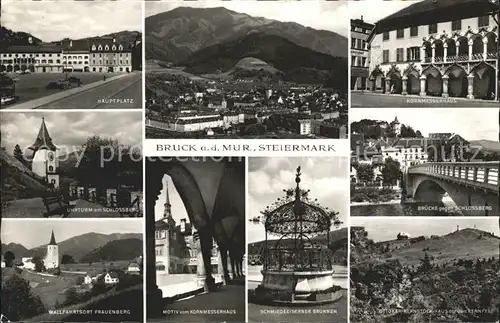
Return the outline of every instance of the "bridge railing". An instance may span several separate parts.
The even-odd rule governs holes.
[[[408,169],[408,174],[424,174],[456,182],[499,192],[499,170],[500,162],[442,162],[421,164],[413,166]]]

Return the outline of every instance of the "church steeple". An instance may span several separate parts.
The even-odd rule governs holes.
[[[28,147],[35,152],[39,150],[40,149],[47,149],[52,151],[56,151],[57,147],[53,144],[52,139],[49,134],[44,120],[44,117],[42,117],[42,122],[37,136],[35,141],[32,146]]]
[[[168,181],[166,181],[166,200],[164,206],[164,218],[172,218],[171,207],[169,195]]]
[[[56,244],[54,233],[52,229],[52,231],[51,238],[49,244],[50,245],[57,245],[57,242]]]

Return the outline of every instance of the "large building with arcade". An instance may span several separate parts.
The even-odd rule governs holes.
[[[460,97],[472,99],[496,100],[499,94],[497,78],[498,68],[498,39],[499,29],[497,16],[499,9],[498,1],[490,0],[423,0],[407,7],[377,22],[367,40],[370,49],[368,90],[390,94],[394,94],[447,97]]]

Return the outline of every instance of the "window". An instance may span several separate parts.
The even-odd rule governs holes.
[[[389,40],[390,36],[389,38],[389,32],[384,32],[383,35],[383,39],[384,41]]]
[[[351,66],[356,66],[356,59],[357,57],[356,56],[352,56],[351,61]]]
[[[397,38],[400,39],[400,38],[404,38],[404,29],[398,29],[397,32]]]
[[[103,46],[99,45],[98,50],[101,51],[102,51],[102,47]]]
[[[366,67],[366,63],[367,59],[366,57],[362,57],[361,60],[362,60],[362,64],[360,64],[364,67]]]
[[[433,24],[430,24],[429,27],[429,34],[433,34],[437,33],[437,23]]]
[[[96,72],[96,68],[94,66],[92,69],[93,72]]]
[[[482,17],[478,17],[478,27],[490,26],[489,25],[489,16],[480,16]]]
[[[60,62],[60,60],[55,61],[59,64]]]
[[[460,31],[462,29],[461,24],[462,21],[460,20],[455,20],[457,21],[452,21],[452,31]]]
[[[357,49],[363,49],[362,41],[361,39],[357,39],[356,45],[357,47]]]
[[[94,44],[92,47],[92,51],[95,51],[96,50],[96,46]]]
[[[351,38],[351,48],[356,48],[356,39],[355,38]]]
[[[383,63],[388,63],[389,61],[389,50],[383,50]]]
[[[420,61],[420,51],[421,51],[420,47],[409,47],[411,48],[407,48],[407,61]]]
[[[116,47],[117,46],[113,45],[112,50],[115,51],[116,51]]]
[[[88,65],[88,61],[85,61],[84,64],[87,65]]]
[[[397,56],[397,62],[403,62],[404,60],[404,48],[397,48],[396,52]]]
[[[123,51],[123,46],[121,44],[119,47],[120,52],[122,49]]]
[[[106,52],[107,51],[109,50],[109,46],[107,44],[105,47]]]
[[[96,62],[94,59],[93,62],[94,66]]]

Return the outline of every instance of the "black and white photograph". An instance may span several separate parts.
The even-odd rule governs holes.
[[[141,109],[143,104],[142,91],[142,2],[104,1],[23,1],[8,0],[2,1],[1,16],[0,51],[0,83],[1,105],[3,109]]]
[[[2,177],[1,190],[2,218],[64,218],[143,217],[142,113],[138,111],[66,112],[60,112],[1,112],[0,117],[2,132],[0,143],[0,158]]]
[[[407,109],[388,108],[380,109],[360,108],[351,110],[351,141],[350,194],[351,216],[500,216],[499,176],[500,154],[499,128],[500,123],[498,109],[461,108]]]
[[[500,278],[499,248],[500,238],[498,218],[429,217],[425,218],[388,218],[360,217],[351,219],[350,246],[350,321],[362,323],[371,322],[498,322],[500,294],[498,290],[498,282]]]
[[[148,157],[146,164],[146,242],[147,322],[244,322],[246,313],[245,294],[246,257],[245,224],[245,158],[241,157]]]
[[[348,207],[347,175],[348,157],[312,158],[306,157],[284,158],[275,157],[263,158],[249,158],[248,191],[248,258],[248,322],[347,322],[348,286]]]
[[[374,0],[370,1],[353,1],[349,3],[351,23],[351,107],[375,108],[380,107],[420,107],[424,108],[445,107],[464,107],[499,108],[499,83],[498,78],[500,51],[498,41],[500,14],[500,2],[496,0],[463,0],[449,1],[437,0],[391,1]]]
[[[348,17],[347,1],[276,1],[264,3],[260,1],[147,1],[145,5],[146,138],[278,139],[325,138],[343,139],[347,137],[348,109]]]
[[[111,220],[105,219],[98,221],[88,219],[70,220],[61,220],[49,219],[41,221],[33,219],[22,220],[2,219],[1,246],[1,278],[2,282],[1,299],[2,322],[123,322],[143,322],[143,224],[141,220]]]

